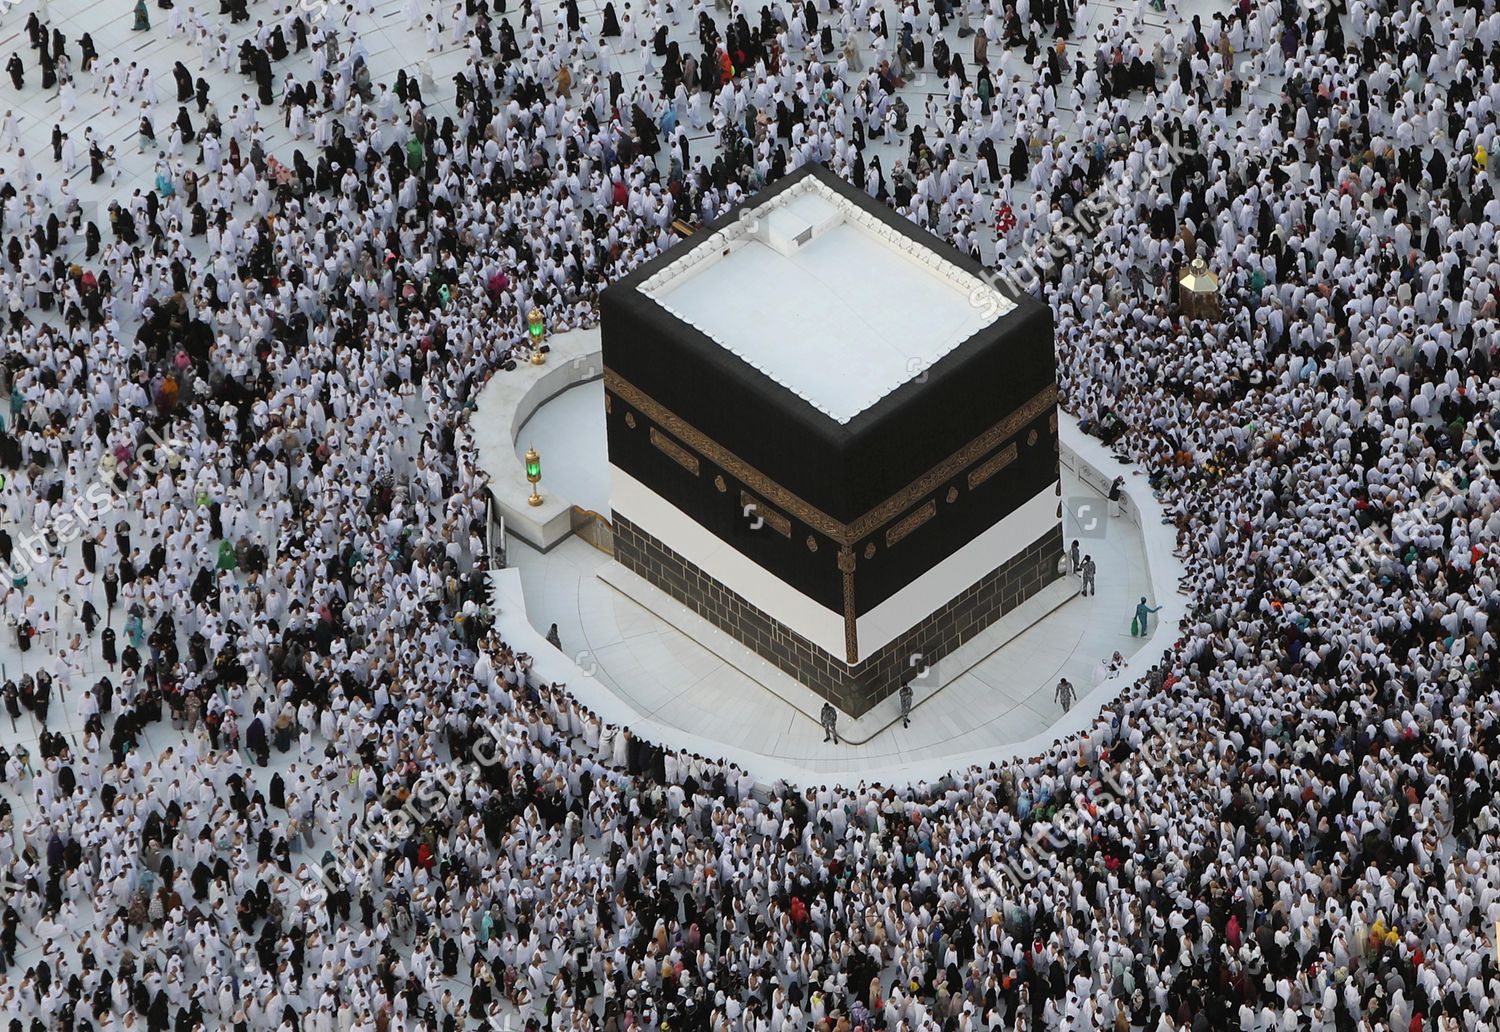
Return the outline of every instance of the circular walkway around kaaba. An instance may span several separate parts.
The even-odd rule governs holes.
[[[609,723],[624,724],[648,738],[738,763],[765,781],[898,781],[936,778],[953,768],[1040,753],[1055,741],[1088,729],[1118,688],[1144,674],[1175,637],[1186,605],[1174,587],[1182,573],[1172,532],[1142,476],[1126,473],[1126,516],[1114,516],[1101,491],[1125,468],[1070,418],[1060,413],[1065,542],[1078,538],[1099,564],[1099,595],[1081,597],[1070,582],[1036,598],[1029,612],[997,626],[939,675],[944,687],[919,692],[910,727],[901,727],[894,696],[842,731],[856,742],[825,743],[816,717],[821,700],[664,595],[636,583],[628,596],[617,588],[628,575],[602,551],[577,536],[565,536],[542,552],[511,524],[506,547],[511,567],[496,574],[499,634],[512,646],[533,656],[538,677],[560,682]],[[554,339],[554,362],[497,376],[481,395],[472,424],[484,467],[497,491],[523,498],[527,490],[518,454],[541,440],[547,508],[566,512],[574,501],[557,493],[566,486],[593,510],[608,491],[608,464],[601,423],[589,414],[604,404],[596,332]],[[1141,594],[1160,606],[1149,639],[1130,635],[1132,611]],[[1081,694],[1067,714],[1055,700],[1055,685],[1066,675]],[[1099,665],[1117,650],[1127,661],[1115,677],[1099,680]],[[549,647],[543,636],[552,623],[558,624],[562,650]]]

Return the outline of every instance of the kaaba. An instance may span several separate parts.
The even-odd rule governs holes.
[[[804,166],[604,290],[600,305],[615,560],[848,713],[859,716],[927,665],[962,645],[1058,577],[1062,547],[1053,326],[1049,309],[1029,297],[1003,295],[981,278],[982,267],[820,166]]]

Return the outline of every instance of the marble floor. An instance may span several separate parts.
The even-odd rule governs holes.
[[[860,745],[826,743],[813,706],[793,703],[597,577],[611,558],[574,536],[543,555],[512,536],[508,556],[520,573],[525,595],[525,614],[502,613],[502,634],[523,616],[540,632],[556,622],[564,651],[583,676],[591,677],[648,722],[773,761],[771,769],[797,768],[816,773],[889,771],[916,763],[925,768],[956,756],[1003,751],[1030,755],[1045,748],[1065,715],[1054,694],[1058,678],[1067,677],[1081,693],[1069,717],[1097,709],[1118,682],[1104,679],[1101,663],[1117,650],[1129,658],[1148,640],[1129,634],[1133,605],[1144,594],[1156,602],[1140,533],[1128,522],[1115,522],[1105,536],[1087,540],[1099,567],[1097,596],[1075,596],[914,708],[909,729],[894,722]],[[1064,494],[1071,498],[1092,490],[1065,471]],[[1078,535],[1071,513],[1064,524],[1065,540]]]
[[[532,447],[544,458],[544,478],[549,493],[607,517],[610,513],[608,471],[604,462],[573,461],[571,442],[578,438],[603,441],[605,434],[604,388],[602,379],[569,388],[546,403],[521,427],[515,442],[516,455],[524,461],[525,452]]]

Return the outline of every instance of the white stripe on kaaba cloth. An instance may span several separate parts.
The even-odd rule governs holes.
[[[844,615],[813,600],[743,554],[623,470],[610,465],[611,507],[757,608],[840,660],[846,655]],[[1015,556],[1058,525],[1055,481],[995,524],[856,619],[859,657],[868,657]],[[829,576],[839,576],[830,562]]]

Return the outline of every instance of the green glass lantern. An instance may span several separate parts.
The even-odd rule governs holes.
[[[534,448],[529,448],[524,458],[526,478],[532,484],[532,492],[528,500],[528,504],[534,507],[542,504],[542,499],[537,490],[537,485],[541,477],[541,465],[539,455]]]
[[[541,365],[545,363],[545,354],[542,344],[545,334],[544,316],[539,308],[533,307],[527,315],[528,332],[532,351],[531,356],[531,362],[535,365]]]

